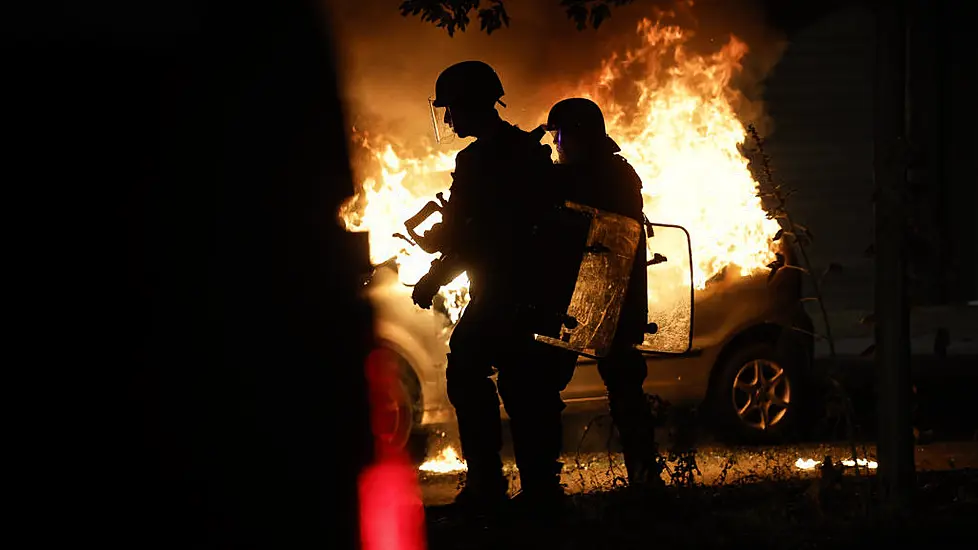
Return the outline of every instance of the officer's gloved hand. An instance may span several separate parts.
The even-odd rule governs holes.
[[[432,305],[433,299],[440,289],[440,285],[431,278],[430,274],[425,274],[415,285],[412,294],[412,299],[414,303],[423,309],[430,309]]]

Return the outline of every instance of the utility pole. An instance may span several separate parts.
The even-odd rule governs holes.
[[[878,388],[878,475],[882,510],[885,518],[896,520],[909,511],[915,479],[915,470],[911,415],[911,396],[909,318],[906,239],[907,231],[907,74],[907,0],[883,0],[876,2],[876,88],[874,107],[875,143],[874,152],[875,192],[875,245],[877,250],[875,269],[876,364]]]

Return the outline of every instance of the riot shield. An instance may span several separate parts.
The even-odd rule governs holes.
[[[566,349],[589,357],[602,358],[609,350],[616,331],[642,230],[641,223],[627,217],[567,201],[564,206],[561,227],[565,228],[564,235],[557,240],[571,251],[562,256],[563,266],[560,273],[573,275],[577,277],[556,276],[550,284],[558,286],[557,295],[568,296],[561,304],[551,304],[551,311],[556,311],[559,322],[535,333],[535,339],[546,344]],[[559,287],[566,288],[569,292],[564,294]]]
[[[648,253],[647,262],[648,292],[648,323],[644,342],[638,349],[647,352],[667,354],[682,354],[688,352],[692,347],[693,304],[693,270],[689,234],[683,227],[674,225],[647,223],[646,228]]]

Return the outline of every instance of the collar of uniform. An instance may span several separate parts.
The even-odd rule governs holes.
[[[491,141],[508,130],[513,129],[514,126],[501,118],[498,118],[487,130],[484,135],[479,138],[480,140]]]

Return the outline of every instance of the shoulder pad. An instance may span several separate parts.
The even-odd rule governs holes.
[[[640,188],[642,184],[641,178],[637,172],[631,164],[621,155],[615,154],[614,156],[621,164],[623,169],[632,179],[636,181]]]
[[[620,155],[616,154],[613,156],[625,167],[630,171],[634,172],[635,171],[633,166],[627,161],[627,159]]]

